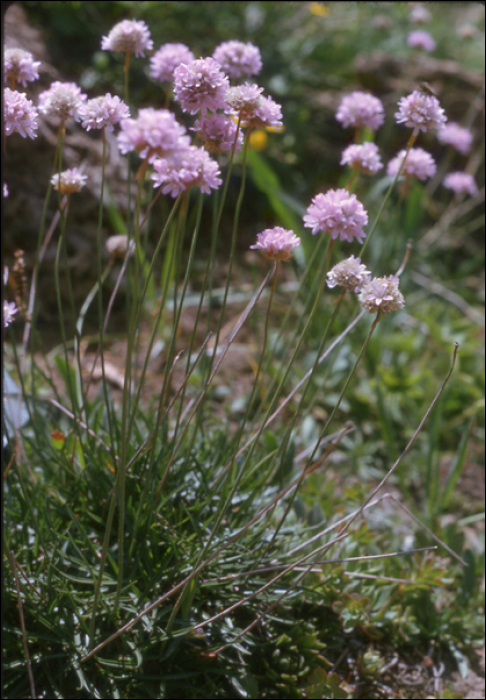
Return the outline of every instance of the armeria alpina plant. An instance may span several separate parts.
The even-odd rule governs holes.
[[[257,163],[250,136],[257,128],[280,140],[287,114],[257,83],[234,83],[261,73],[261,51],[251,42],[225,40],[210,57],[198,57],[197,47],[166,43],[154,55],[150,27],[143,21],[123,20],[99,40],[102,51],[125,53],[123,99],[115,93],[83,95],[80,85],[56,81],[37,103],[6,86],[4,95],[6,137],[35,139],[41,118],[52,119],[58,133],[25,314],[18,302],[3,301],[3,327],[8,331],[20,389],[9,403],[8,466],[4,475],[8,630],[7,691],[10,698],[27,694],[23,654],[32,697],[354,697],[354,689],[334,673],[360,629],[376,640],[433,636],[438,626],[419,617],[430,606],[432,586],[447,588],[453,561],[467,566],[464,558],[434,534],[436,481],[432,473],[426,491],[430,516],[418,547],[394,532],[395,510],[416,517],[395,494],[377,492],[401,470],[437,402],[456,361],[426,404],[419,387],[412,396],[426,407],[393,452],[389,442],[379,443],[385,470],[373,465],[365,480],[359,458],[355,483],[343,494],[336,485],[339,466],[357,433],[368,436],[370,418],[362,408],[348,415],[349,405],[363,402],[364,369],[389,334],[388,359],[376,368],[373,379],[380,402],[383,381],[407,384],[397,355],[408,355],[408,246],[399,239],[400,261],[374,242],[382,235],[384,213],[400,177],[417,185],[436,175],[435,159],[413,143],[428,129],[438,129],[443,142],[466,154],[467,138],[459,129],[445,134],[445,115],[438,99],[417,91],[401,100],[394,121],[413,130],[403,150],[393,155],[369,139],[384,124],[400,138],[387,102],[358,89],[343,97],[335,118],[345,129],[354,128],[356,143],[345,148],[334,180],[304,202],[287,210],[282,202],[273,222],[254,221],[252,245],[240,243],[248,171]],[[99,186],[83,165],[67,168],[66,131],[85,129],[84,138],[100,139],[99,213],[96,239],[93,238],[93,285],[79,309],[74,296],[68,247],[76,223],[73,202]],[[61,345],[40,360],[32,335],[39,334],[39,274],[52,238]],[[126,225],[105,240],[107,174],[111,148],[127,159]],[[145,62],[150,79],[171,84],[177,111],[161,107],[160,85],[142,109],[130,100],[130,54]],[[40,68],[30,56],[5,57],[6,83],[21,82],[25,88]],[[122,289],[125,317],[122,366],[113,367],[111,313]],[[394,501],[385,538],[361,519],[365,513]],[[233,288],[243,253],[253,260],[253,286],[237,294]],[[443,181],[452,191],[477,195],[476,181],[465,173],[451,173]],[[463,444],[441,497],[449,500],[464,460]],[[381,677],[369,658],[359,657],[364,678]],[[376,198],[368,196],[372,181],[389,161]],[[97,307],[97,331],[84,330],[90,306]],[[376,421],[389,439],[391,419],[385,408]],[[226,241],[224,276],[217,266],[217,248]],[[450,559],[431,559],[431,543],[445,549]],[[10,299],[16,275],[3,279]],[[380,575],[375,559],[393,563]],[[13,334],[24,323],[21,347]],[[25,407],[27,425],[13,407]],[[242,354],[252,371],[240,370]],[[347,420],[349,415],[362,419],[363,427]]]

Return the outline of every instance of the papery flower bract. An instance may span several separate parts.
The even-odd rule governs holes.
[[[352,145],[345,149],[342,154],[341,165],[348,164],[355,169],[363,171],[363,173],[370,175],[374,174],[384,166],[381,161],[378,147],[373,142],[366,142],[360,145]]]
[[[199,137],[209,151],[223,152],[232,149],[236,138],[237,124],[229,117],[223,114],[216,114],[207,116],[197,120],[191,130],[196,131]],[[235,153],[240,151],[243,141],[243,133],[239,129],[237,143],[235,149]]]
[[[133,151],[139,152],[141,157],[151,162],[157,157],[166,157],[181,148],[186,148],[190,142],[189,136],[185,136],[186,129],[178,123],[173,114],[166,109],[156,110],[152,108],[140,109],[137,119],[125,119],[120,122],[121,131],[117,135],[118,150],[123,154]]]
[[[110,131],[114,131],[114,124],[119,123],[122,119],[126,119],[130,117],[130,111],[127,105],[117,96],[112,96],[108,92],[106,95],[89,100],[78,108],[78,116],[81,121],[81,125],[88,131],[91,129],[100,129],[105,127]]]
[[[358,294],[364,285],[370,280],[371,274],[367,269],[365,265],[361,263],[361,258],[355,258],[353,255],[337,264],[327,273],[327,283],[328,287],[332,288],[339,285],[348,291],[353,291]]]
[[[312,203],[307,210],[308,214],[303,217],[305,227],[311,228],[314,236],[319,230],[330,234],[333,240],[339,237],[342,241],[352,242],[356,238],[361,244],[366,235],[362,229],[368,222],[368,215],[363,206],[356,196],[343,189],[330,190],[325,194],[319,194],[313,198]]]
[[[15,314],[18,310],[14,302],[9,302],[5,300],[3,302],[3,324],[4,328],[8,327],[14,319]]]
[[[259,49],[250,43],[246,43],[238,41],[228,41],[221,44],[217,47],[213,53],[213,58],[217,61],[228,76],[232,78],[238,78],[242,76],[249,76],[258,74],[262,67],[261,55]]]
[[[415,5],[410,12],[409,17],[409,21],[419,24],[425,24],[431,20],[431,14],[423,6],[419,5]]]
[[[454,122],[451,122],[438,131],[437,138],[441,143],[450,145],[456,149],[460,153],[465,155],[469,153],[471,149],[473,138],[472,133],[467,129]]]
[[[257,243],[249,247],[252,249],[257,249],[261,251],[265,257],[272,260],[287,261],[293,257],[293,250],[300,245],[300,239],[296,236],[292,230],[286,230],[281,227],[275,227],[272,229],[266,229],[257,235]]]
[[[432,37],[429,33],[423,30],[418,30],[410,33],[407,38],[407,43],[410,47],[415,48],[420,48],[426,51],[433,51],[436,47],[436,43]]]
[[[4,76],[5,82],[11,82],[13,81],[21,83],[23,87],[26,87],[28,81],[33,81],[39,78],[38,69],[42,62],[38,61],[34,61],[31,53],[18,48],[5,49],[4,56]]]
[[[424,180],[434,175],[436,171],[436,165],[432,156],[427,152],[420,148],[411,148],[402,170],[401,175],[405,175],[412,176],[420,180]],[[390,178],[394,178],[398,172],[406,154],[406,150],[402,150],[397,156],[390,161],[387,167],[387,174]]]
[[[150,37],[150,32],[145,22],[133,20],[123,20],[112,28],[107,36],[102,37],[102,41],[101,46],[102,50],[108,50],[119,51],[127,53],[134,53],[136,57],[145,57],[145,50],[152,50],[153,46],[153,42]]]
[[[129,245],[129,239],[128,235],[124,234],[120,234],[118,235],[114,235],[109,237],[105,243],[105,246],[108,252],[111,254],[112,258],[124,258],[130,244],[130,254],[132,254],[135,247],[135,242],[132,238]]]
[[[391,275],[389,277],[375,278],[365,284],[359,294],[359,301],[363,309],[371,313],[389,313],[392,311],[403,308],[405,304],[404,298],[398,287],[399,281],[398,277]]]
[[[212,58],[200,59],[196,60],[189,64],[181,64],[174,71],[174,91],[175,99],[180,102],[183,111],[195,114],[200,110],[203,115],[208,110],[214,112],[219,108],[223,109],[227,106],[224,99],[229,86],[229,80],[221,70],[220,65]]]
[[[444,179],[443,184],[446,188],[450,189],[457,193],[467,193],[474,197],[478,192],[478,188],[475,180],[472,175],[464,172],[454,172],[448,174]]]
[[[3,196],[4,198],[8,197],[8,188],[6,183],[3,183]]]
[[[444,113],[444,109],[440,107],[439,101],[434,96],[425,94],[417,90],[411,94],[400,99],[398,103],[399,110],[395,115],[397,123],[405,123],[406,126],[414,128],[416,132],[421,131],[425,132],[430,128],[441,129],[447,120]]]
[[[51,84],[50,88],[39,95],[39,110],[47,116],[52,116],[59,117],[63,123],[70,117],[78,120],[78,109],[87,99],[87,95],[81,93],[81,89],[74,83],[64,83],[56,81]]]
[[[336,119],[345,127],[351,126],[357,128],[368,127],[374,130],[378,129],[384,122],[384,110],[381,101],[377,98],[370,94],[358,91],[355,91],[344,97],[340,105],[336,114]]]
[[[13,91],[9,88],[4,88],[4,117],[5,135],[10,135],[16,131],[24,138],[28,136],[33,139],[38,135],[33,132],[38,128],[37,121],[37,110],[31,101],[27,99],[25,94]]]
[[[71,194],[75,192],[79,192],[85,184],[84,180],[88,180],[88,176],[81,173],[78,168],[72,168],[62,172],[54,175],[50,181],[56,191],[60,190],[61,194]]]
[[[186,45],[179,43],[166,43],[150,58],[150,76],[160,81],[172,81],[175,68],[177,68],[181,63],[187,64],[192,63],[195,59],[194,55]]]
[[[165,195],[169,193],[175,198],[181,191],[185,191],[194,186],[199,187],[203,193],[210,194],[211,188],[216,189],[222,184],[218,164],[209,155],[205,149],[194,146],[189,146],[179,150],[173,157],[158,159],[153,160],[154,173],[150,176],[154,183],[154,187],[162,186],[162,191]]]

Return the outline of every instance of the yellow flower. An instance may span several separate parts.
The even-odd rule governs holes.
[[[250,143],[251,147],[257,151],[261,151],[265,149],[268,141],[268,137],[266,131],[261,129],[257,129],[252,131],[250,135]]]
[[[313,2],[309,3],[309,8],[310,12],[314,15],[323,17],[328,15],[327,14],[329,13],[329,9],[326,5],[322,4],[319,2]]]

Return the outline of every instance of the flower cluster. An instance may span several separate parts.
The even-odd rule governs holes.
[[[454,147],[458,152],[464,155],[468,154],[471,149],[473,138],[472,133],[467,129],[454,122],[451,122],[438,131],[437,137],[440,142]]]
[[[81,106],[87,99],[87,95],[81,93],[81,89],[74,83],[63,83],[56,80],[47,91],[42,92],[39,96],[39,108],[41,112],[47,116],[59,117],[63,123],[70,117],[78,119],[78,111]]]
[[[21,83],[23,87],[27,87],[27,82],[33,81],[39,78],[38,68],[41,64],[40,61],[34,61],[31,53],[18,48],[6,49],[4,53],[4,76],[5,82],[13,83],[17,82]]]
[[[215,114],[203,117],[197,120],[191,130],[196,131],[199,137],[209,151],[221,152],[231,150],[235,141],[237,129],[237,124],[229,117],[223,114]],[[235,152],[240,152],[243,141],[243,134],[239,129]]]
[[[423,49],[425,51],[434,51],[436,47],[436,43],[432,37],[428,32],[422,30],[418,30],[410,33],[407,38],[407,43],[410,47]]]
[[[229,41],[223,43],[215,49],[213,56],[214,60],[218,62],[221,67],[229,77],[234,78],[255,75],[259,73],[262,67],[261,55],[259,49],[250,43],[245,43],[238,41]]]
[[[300,245],[300,239],[296,236],[292,230],[286,230],[281,227],[275,227],[272,229],[266,229],[257,235],[257,243],[249,248],[260,250],[267,259],[279,261],[289,261],[293,256],[293,250]]]
[[[282,117],[281,106],[276,103],[273,99],[262,95],[263,89],[254,84],[246,84],[231,88],[227,92],[225,98],[227,106],[234,117],[240,120],[241,125],[247,127],[249,126],[259,128],[272,127],[279,130],[282,126]]]
[[[414,128],[416,134],[420,131],[425,132],[429,129],[441,129],[447,121],[444,113],[444,109],[440,107],[439,101],[434,96],[425,94],[417,90],[410,95],[402,98],[398,104],[399,110],[395,115],[397,123],[405,123],[406,126]]]
[[[150,37],[150,32],[147,26],[143,21],[129,20],[124,20],[112,28],[107,37],[102,37],[101,50],[107,50],[118,51],[128,53],[134,53],[136,57],[145,57],[145,50],[152,50],[153,46],[153,42]]]
[[[446,188],[450,189],[456,193],[466,193],[475,196],[478,192],[478,187],[472,175],[464,172],[454,172],[448,174],[444,179],[443,183]]]
[[[373,175],[384,166],[381,161],[378,147],[373,142],[366,142],[360,145],[352,145],[345,149],[342,155],[341,165],[349,164],[353,168],[357,170],[361,170],[364,174]]]
[[[91,129],[101,129],[106,127],[110,131],[114,131],[114,124],[119,123],[122,119],[126,119],[130,117],[130,111],[127,105],[117,96],[112,96],[108,92],[106,95],[89,100],[86,104],[82,104],[78,109],[78,116],[81,121],[82,126],[88,131]]]
[[[402,175],[412,176],[420,180],[424,180],[434,175],[436,171],[436,165],[432,156],[424,150],[420,148],[411,148],[408,155],[402,170]],[[394,178],[399,171],[406,154],[406,150],[402,150],[398,155],[389,162],[387,169],[387,173],[390,178]]]
[[[83,175],[78,168],[73,168],[54,175],[51,179],[51,183],[56,191],[60,191],[62,195],[69,195],[75,192],[79,192],[85,184],[84,181],[88,179],[88,175]]]
[[[180,149],[169,158],[158,158],[153,161],[154,173],[150,176],[154,183],[154,187],[162,186],[162,192],[175,197],[181,192],[189,189],[194,186],[199,187],[201,192],[209,194],[211,188],[216,189],[223,183],[219,177],[220,173],[217,162],[212,160],[205,149],[194,146],[188,146]]]
[[[312,203],[307,210],[308,214],[303,217],[305,227],[311,228],[313,236],[319,231],[329,233],[333,239],[339,238],[343,241],[353,242],[355,238],[361,243],[366,235],[362,229],[368,222],[368,215],[363,206],[356,196],[343,189],[330,190],[325,194],[319,194],[313,198]]]
[[[5,299],[3,302],[3,324],[4,328],[8,327],[13,320],[14,320],[15,314],[18,310],[14,302],[9,302]]]
[[[176,100],[180,102],[183,111],[195,114],[200,110],[203,114],[208,110],[214,112],[218,109],[223,109],[227,106],[224,99],[229,86],[229,81],[225,74],[221,71],[220,66],[213,58],[202,58],[187,64],[181,64],[174,71],[174,92]]]
[[[403,308],[405,304],[404,298],[398,287],[399,279],[395,276],[391,275],[388,277],[378,278],[374,278],[363,286],[359,294],[359,301],[363,309],[371,313],[389,313],[395,310]]]
[[[409,20],[414,23],[419,24],[425,24],[431,20],[431,15],[426,8],[421,5],[416,5],[410,10]]]
[[[38,114],[36,109],[31,101],[27,99],[25,94],[5,88],[4,91],[4,115],[5,135],[10,135],[16,131],[24,138],[28,136],[33,139],[38,135],[33,132],[38,128],[37,119]]]
[[[156,157],[165,157],[181,148],[189,145],[189,137],[185,135],[186,129],[178,123],[173,114],[167,110],[156,110],[152,108],[140,109],[138,119],[125,119],[120,122],[121,130],[117,136],[118,147],[121,153],[125,154],[131,151],[139,152],[141,157],[151,162]]]
[[[150,59],[150,75],[161,82],[166,81],[172,81],[174,76],[174,70],[183,63],[187,65],[195,60],[194,55],[186,45],[179,43],[167,43],[160,48]]]
[[[380,100],[370,94],[362,92],[356,91],[344,97],[340,105],[336,114],[336,119],[345,127],[351,126],[357,128],[368,127],[374,130],[378,129],[384,122],[384,109]]]
[[[361,263],[361,258],[355,258],[353,255],[348,258],[335,265],[327,274],[327,283],[328,287],[333,288],[339,285],[348,291],[359,293],[364,285],[370,280],[371,274],[367,269],[365,265]]]

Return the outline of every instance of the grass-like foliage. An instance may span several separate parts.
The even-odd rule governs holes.
[[[4,696],[73,698],[410,697],[410,673],[429,697],[459,697],[440,676],[468,669],[468,657],[481,638],[480,599],[484,549],[477,537],[480,503],[462,490],[480,438],[481,381],[478,299],[462,280],[477,278],[476,236],[482,222],[484,137],[475,126],[484,104],[484,91],[453,120],[426,79],[436,45],[428,33],[403,34],[403,22],[446,28],[443,19],[411,5],[374,18],[365,40],[355,8],[303,3],[81,3],[79,26],[106,5],[116,16],[116,25],[100,28],[92,70],[56,82],[40,94],[29,92],[42,71],[30,54],[11,48],[5,53],[5,154],[13,144],[45,141],[53,164],[29,257],[15,244],[4,281],[5,373],[3,555],[5,578],[3,605]],[[377,46],[397,64],[392,91],[384,84],[379,98],[347,72],[353,59]],[[80,298],[72,252],[87,190],[99,205],[92,223],[88,291]],[[333,126],[323,133],[332,154],[340,132],[350,136],[341,160],[316,172],[300,167],[319,150],[319,101],[324,111],[333,105]],[[48,347],[41,300],[46,268],[57,311],[56,344]],[[214,12],[215,45],[191,35],[189,10]],[[99,166],[78,167],[71,160],[76,133],[98,145]],[[232,43],[223,32],[243,11],[256,36]],[[33,18],[58,6],[64,30],[77,3],[30,3]],[[315,39],[315,22],[331,26],[336,57]],[[6,165],[6,211],[16,199],[15,159]],[[324,85],[318,71],[335,65],[336,86]],[[115,157],[123,162],[123,193],[116,189]],[[460,252],[453,238],[457,226],[468,243]],[[475,53],[462,57],[473,81]],[[266,31],[275,51],[256,48]],[[281,9],[270,28],[259,16]],[[166,32],[149,30],[165,12]],[[272,86],[284,97],[282,106],[269,96]]]

